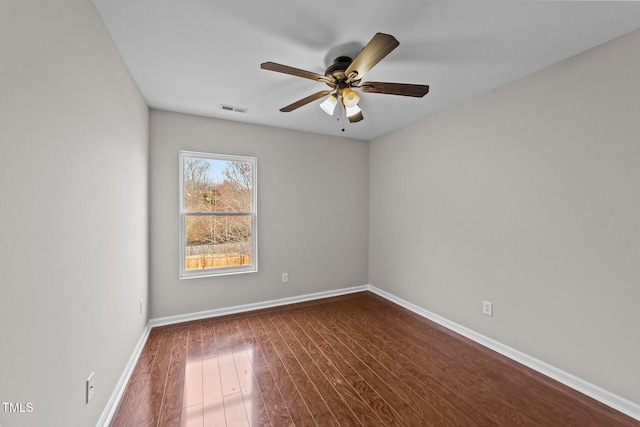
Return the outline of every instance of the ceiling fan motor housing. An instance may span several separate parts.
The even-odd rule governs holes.
[[[333,64],[328,67],[325,72],[325,76],[329,77],[332,81],[327,83],[327,85],[338,90],[338,94],[341,94],[342,90],[358,84],[359,80],[353,80],[349,83],[347,83],[348,76],[344,73],[353,61],[352,58],[345,56],[340,56],[334,60]]]

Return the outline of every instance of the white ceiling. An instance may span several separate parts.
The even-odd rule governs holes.
[[[154,108],[332,135],[370,140],[445,108],[514,80],[640,27],[640,2],[584,1],[427,0],[326,0],[311,2],[294,0],[93,0],[149,106]],[[343,118],[329,116],[318,107],[320,100],[288,113],[279,112],[279,108],[328,87],[311,80],[259,69],[262,62],[271,61],[321,74],[340,55],[355,56],[376,32],[393,34],[401,44],[369,72],[363,80],[425,84],[430,85],[430,92],[423,99],[371,93],[362,95],[363,121],[351,124]],[[220,104],[248,108],[245,114],[221,110]]]

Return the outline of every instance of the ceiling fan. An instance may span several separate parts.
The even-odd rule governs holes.
[[[319,105],[328,114],[332,115],[340,99],[345,109],[345,114],[351,123],[362,121],[364,117],[359,106],[360,94],[354,89],[358,89],[365,93],[376,93],[417,97],[422,97],[428,93],[429,89],[428,85],[381,82],[361,82],[362,77],[379,62],[397,47],[399,43],[392,35],[377,33],[354,59],[346,56],[341,56],[335,59],[334,63],[327,68],[324,75],[272,62],[261,63],[261,69],[288,74],[317,81],[327,84],[330,89],[317,92],[280,109],[283,112],[290,112],[309,103],[324,97],[328,98]]]

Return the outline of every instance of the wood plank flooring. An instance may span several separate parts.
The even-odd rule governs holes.
[[[366,426],[640,426],[640,422],[633,419],[369,292],[364,292],[314,302],[157,328],[152,330],[112,422],[112,426],[177,426],[182,427],[235,426]]]

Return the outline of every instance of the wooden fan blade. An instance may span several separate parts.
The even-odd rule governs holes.
[[[393,36],[381,33],[377,33],[362,50],[349,66],[345,73],[349,82],[361,79],[368,71],[397,47],[400,43]]]
[[[362,120],[363,120],[363,115],[361,111],[349,117],[348,118],[349,122],[352,123],[358,122]]]
[[[363,92],[370,93],[377,93],[397,95],[416,97],[424,97],[429,91],[429,85],[406,84],[400,83],[376,82],[363,82],[360,86]]]
[[[266,62],[261,64],[261,69],[263,69],[282,73],[305,78],[321,82],[329,82],[333,80],[325,75],[322,75],[308,71],[288,66],[272,62]]]
[[[290,112],[311,102],[321,98],[330,94],[332,92],[328,90],[324,90],[313,94],[297,101],[291,104],[280,109],[281,112]]]

